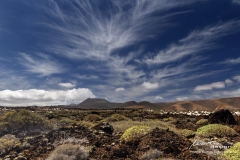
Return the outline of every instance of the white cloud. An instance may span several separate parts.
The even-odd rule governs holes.
[[[178,101],[182,101],[190,99],[189,98],[185,96],[186,97],[177,97],[176,100]]]
[[[158,100],[162,100],[164,98],[160,96],[157,96],[153,99]]]
[[[5,106],[22,106],[37,105],[41,106],[46,105],[64,105],[72,103],[79,103],[87,98],[94,98],[95,96],[92,92],[92,91],[86,88],[79,88],[77,89],[73,89],[64,91],[62,90],[40,90],[38,89],[20,90],[11,91],[13,90],[6,90],[0,91],[0,105]]]
[[[116,88],[115,91],[118,92],[124,91],[126,90],[122,87],[118,88]]]
[[[170,45],[166,49],[159,51],[159,52],[156,56],[152,57],[149,56],[144,58],[143,61],[149,65],[154,64],[160,64],[167,63],[179,60],[188,55],[190,55],[201,52],[205,50],[209,50],[213,48],[215,44],[215,40],[221,37],[231,34],[240,30],[240,21],[237,21],[233,20],[235,21],[230,21],[226,23],[216,25],[211,27],[207,27],[201,30],[196,30],[191,33],[186,37],[178,41],[178,43],[174,43]]]
[[[240,76],[235,76],[232,78],[238,82],[240,82]]]
[[[226,79],[225,82],[225,84],[230,85],[234,82],[233,81],[229,79]]]
[[[75,87],[75,85],[71,83],[59,83],[58,85],[65,88],[71,88]]]
[[[158,82],[155,83],[145,82],[141,85],[145,88],[148,89],[155,89],[159,87],[159,86]]]
[[[39,74],[43,76],[46,76],[57,73],[61,73],[65,71],[65,70],[61,65],[54,61],[49,59],[50,58],[45,55],[41,54],[41,55],[42,56],[38,55],[42,58],[36,59],[33,58],[27,54],[23,53],[20,53],[22,57],[22,59],[20,59],[20,63],[25,67],[27,68],[27,71],[34,73]]]
[[[214,82],[214,83],[202,85],[196,86],[194,90],[195,91],[209,90],[216,89],[225,88],[225,86],[224,82]]]

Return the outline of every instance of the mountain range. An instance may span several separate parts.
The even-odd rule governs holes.
[[[68,107],[74,108],[89,109],[156,109],[170,111],[178,110],[179,111],[199,110],[214,111],[212,110],[223,109],[236,110],[240,110],[240,97],[233,97],[229,98],[222,98],[203,100],[190,100],[171,102],[151,103],[152,102],[144,101],[138,102],[134,101],[130,101],[123,103],[118,103],[110,102],[105,99],[97,98],[88,98],[82,102],[78,104],[74,105],[74,104],[69,105]]]

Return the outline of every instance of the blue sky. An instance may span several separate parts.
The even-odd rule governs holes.
[[[0,105],[20,106],[29,105],[49,105],[79,103],[89,97],[105,98],[110,101],[117,102],[123,102],[131,100],[140,101],[160,102],[203,99],[240,96],[240,0],[151,0],[65,0],[10,0],[0,2]]]

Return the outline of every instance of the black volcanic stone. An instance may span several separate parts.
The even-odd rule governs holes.
[[[237,124],[237,123],[234,117],[230,111],[228,110],[223,109],[221,110],[215,111],[215,112],[210,114],[209,117],[208,122],[209,120],[209,124],[218,124],[233,125]]]
[[[113,126],[106,122],[103,122],[93,127],[93,129],[98,130],[100,130],[106,133],[111,134],[112,134],[114,130]]]

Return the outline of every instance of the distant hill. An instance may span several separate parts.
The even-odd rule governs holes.
[[[92,109],[96,108],[99,109],[117,108],[120,104],[118,103],[112,103],[106,100],[107,99],[95,98],[87,98],[87,99],[75,106],[73,107],[76,108]]]
[[[240,110],[240,97],[234,97],[230,98],[222,98],[205,100],[181,101],[173,102],[169,102],[153,103],[146,101],[138,102],[134,101],[130,101],[123,103],[116,103],[110,102],[105,99],[97,98],[89,98],[80,103],[76,105],[71,105],[67,107],[90,109],[117,109],[115,108],[122,109],[157,109],[169,111],[173,111],[176,110],[180,111],[199,110],[205,110],[212,111],[224,108],[224,109],[235,110]]]
[[[87,98],[87,99],[80,103],[78,104],[81,105],[87,105],[102,104],[109,104],[110,102],[105,99],[97,98]]]
[[[170,103],[166,103],[164,107],[161,108],[164,110],[179,110],[183,111],[196,110],[205,110],[212,111],[222,109],[236,110],[240,110],[240,97],[235,97],[231,98],[221,98],[217,99],[201,100],[185,101],[181,101]]]

